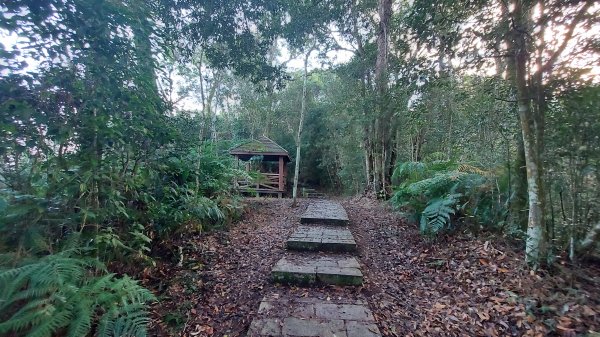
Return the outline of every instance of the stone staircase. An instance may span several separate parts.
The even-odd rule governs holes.
[[[336,225],[345,226],[349,224],[349,220],[345,210],[339,203],[326,200],[321,200],[310,203],[303,215],[301,216],[300,221],[303,224],[317,224]]]
[[[311,202],[301,217],[300,224],[286,242],[287,254],[276,263],[272,270],[272,281],[284,284],[310,286],[318,283],[342,286],[360,286],[364,282],[359,261],[349,254],[357,251],[357,246],[353,236],[348,228],[349,220],[345,210],[339,203],[326,200],[319,200]],[[283,298],[266,296],[261,303],[256,317],[251,324],[247,337],[283,336],[288,337],[381,337],[374,318],[365,301],[358,299],[327,298],[327,300],[311,298]]]
[[[288,250],[309,251],[342,252],[356,252],[356,243],[352,234],[347,228],[332,228],[324,226],[304,226],[300,225],[293,233],[286,242],[286,247]]]
[[[310,285],[317,282],[336,285],[362,285],[363,277],[358,261],[354,258],[326,256],[311,257],[300,256],[291,258],[285,257],[279,260],[272,270],[272,277],[275,282],[290,284]]]

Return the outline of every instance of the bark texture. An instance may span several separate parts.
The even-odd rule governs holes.
[[[510,67],[514,72],[514,82],[516,89],[518,113],[522,134],[527,180],[528,202],[529,209],[527,225],[526,260],[531,266],[537,266],[545,260],[546,254],[546,238],[544,222],[544,210],[542,190],[542,177],[540,161],[541,139],[543,124],[536,123],[535,111],[531,108],[533,103],[531,98],[533,93],[528,83],[529,78],[528,67],[530,59],[528,35],[531,25],[527,6],[524,0],[516,0],[513,4],[511,35],[514,56],[509,61],[513,63]]]
[[[377,55],[375,69],[376,105],[376,116],[371,135],[371,142],[373,159],[372,164],[373,168],[372,173],[373,180],[371,185],[375,193],[385,193],[390,181],[390,168],[392,156],[392,136],[393,132],[391,122],[391,114],[388,102],[388,81],[389,45],[390,41],[389,32],[390,21],[392,13],[392,0],[378,0],[378,9],[379,23],[377,39]]]

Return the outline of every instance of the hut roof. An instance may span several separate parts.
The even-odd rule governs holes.
[[[230,149],[229,154],[238,156],[241,160],[247,160],[254,156],[264,156],[266,161],[279,159],[277,158],[283,156],[285,160],[289,162],[290,160],[288,151],[266,136],[261,136],[256,139],[247,142]]]

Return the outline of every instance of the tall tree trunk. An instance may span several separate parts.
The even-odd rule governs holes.
[[[527,175],[525,159],[525,153],[522,133],[515,134],[516,146],[516,157],[514,160],[514,178],[512,182],[513,195],[511,196],[510,207],[511,219],[514,224],[517,224],[522,231],[526,232],[528,224],[528,215]],[[502,39],[507,45],[509,55],[508,59],[502,62],[506,72],[506,78],[513,87],[511,91],[509,100],[517,102],[516,81],[516,62],[515,43],[512,35],[508,35]],[[503,28],[507,30],[511,29],[509,13],[507,5],[503,5],[501,13],[503,22]],[[519,116],[517,112],[517,120],[520,122]],[[503,71],[501,67],[497,71]],[[511,110],[515,107],[511,105]]]
[[[525,153],[522,134],[521,133],[516,136],[517,144],[517,150],[514,165],[513,194],[511,202],[511,214],[513,223],[517,224],[521,230],[526,231],[528,224],[527,217],[528,207],[527,184],[527,175],[525,159]]]
[[[296,140],[296,153],[294,174],[293,187],[293,199],[292,206],[296,206],[297,202],[297,197],[298,183],[299,173],[301,154],[301,139],[302,134],[304,119],[306,108],[307,84],[307,70],[308,60],[313,50],[314,50],[316,46],[314,43],[305,55],[303,67],[303,85],[301,105],[300,117]]]
[[[363,147],[365,159],[365,192],[370,192],[374,190],[373,185],[375,173],[373,150],[374,142],[373,122],[372,105],[368,96],[370,91],[371,83],[371,77],[367,68],[360,81],[360,89],[362,111],[363,135]],[[364,53],[360,52],[360,57],[364,57]]]
[[[218,112],[220,90],[216,89],[214,95],[214,108],[212,109],[211,120],[211,142],[215,142],[217,139],[217,110]]]
[[[377,39],[377,55],[375,69],[375,84],[376,88],[377,116],[375,120],[374,135],[375,142],[374,151],[374,166],[375,168],[373,186],[375,193],[385,189],[387,183],[389,183],[388,171],[389,159],[386,154],[390,143],[390,128],[391,116],[388,104],[388,74],[389,40],[389,26],[392,13],[392,0],[378,0],[378,9],[379,23]]]
[[[373,109],[368,96],[371,86],[371,78],[370,69],[366,68],[363,71],[360,81],[360,89],[362,113],[363,133],[363,140],[362,144],[364,153],[365,167],[365,186],[364,191],[369,192],[373,190],[374,171],[373,158],[373,130],[372,125],[373,117],[372,113]],[[352,2],[352,8],[351,12],[352,18],[352,34],[357,42],[357,50],[356,54],[361,60],[366,61],[366,55],[361,35],[359,31],[360,24],[356,13],[355,8],[358,4],[356,0]]]
[[[515,55],[511,61],[515,63],[513,68],[515,72],[514,79],[516,87],[518,112],[523,140],[527,178],[529,208],[526,247],[526,262],[535,267],[543,263],[546,256],[546,239],[544,221],[544,211],[542,191],[542,185],[539,146],[537,137],[541,133],[535,129],[543,126],[535,123],[536,116],[532,108],[531,96],[533,93],[528,84],[529,77],[527,69],[530,58],[526,36],[530,27],[530,20],[528,12],[523,0],[516,0],[514,4],[512,29],[511,30]]]

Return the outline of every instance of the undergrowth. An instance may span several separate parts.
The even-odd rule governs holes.
[[[0,334],[5,335],[13,334],[35,337],[62,335],[71,336],[85,336],[91,334],[102,336],[145,336],[148,321],[146,303],[156,300],[154,295],[128,276],[119,277],[107,271],[105,265],[96,259],[88,257],[82,249],[73,249],[35,259],[28,259],[13,267],[0,266]]]
[[[232,160],[218,144],[205,144],[192,141],[177,145],[167,144],[136,159],[108,148],[104,152],[103,165],[79,166],[81,154],[75,153],[60,158],[49,156],[41,166],[24,156],[20,158],[19,167],[7,165],[0,167],[0,280],[0,335],[21,336],[145,336],[148,321],[147,305],[156,300],[153,294],[123,272],[139,273],[144,267],[152,267],[159,256],[153,250],[176,235],[222,228],[236,219],[242,212],[241,199],[231,187],[234,176],[244,173],[234,168]]]
[[[470,165],[460,164],[450,161],[434,161],[429,163],[421,162],[407,162],[399,164],[394,172],[392,179],[395,185],[394,193],[390,201],[394,207],[405,212],[411,221],[419,224],[420,231],[426,235],[436,235],[440,233],[454,230],[462,223],[474,224],[491,228],[503,228],[507,218],[506,195],[498,184],[498,180],[494,173]]]

